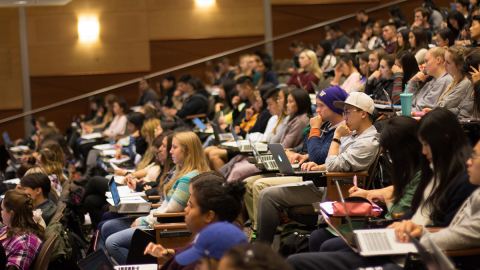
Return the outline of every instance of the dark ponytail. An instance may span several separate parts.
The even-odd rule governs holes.
[[[211,210],[215,213],[219,221],[224,221],[233,222],[238,218],[241,213],[243,197],[246,191],[245,183],[241,181],[234,181],[226,182],[224,177],[219,173],[215,171],[208,171],[210,172],[203,173],[191,179],[191,183],[195,198],[200,208],[200,212],[204,214]]]

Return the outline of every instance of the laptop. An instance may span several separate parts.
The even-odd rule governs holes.
[[[150,211],[151,207],[151,203],[147,202],[143,203],[121,203],[120,198],[115,180],[113,179],[116,177],[112,177],[109,181],[109,189],[112,194],[112,196],[117,212],[121,214],[148,214]]]
[[[253,153],[256,160],[257,164],[263,164],[266,170],[271,171],[277,171],[278,169],[278,167],[273,157],[274,156],[270,154],[268,155],[262,155],[257,151],[256,147],[254,147],[253,143],[249,138],[248,140],[253,150]]]
[[[231,131],[232,135],[234,138],[237,144],[238,148],[240,152],[252,152],[253,150],[253,143],[252,145],[247,142],[241,142],[238,138],[237,134],[235,132],[233,127],[232,126]],[[266,144],[260,143],[256,143],[256,150],[260,152],[260,151],[264,152],[268,151],[268,148]]]
[[[396,109],[395,110],[394,105],[388,93],[384,88],[383,91],[387,99],[387,100],[391,106],[391,107],[393,114],[387,113],[385,114],[391,116],[393,116],[391,117],[397,116]]]
[[[416,238],[411,236],[407,231],[406,233],[410,240],[416,247],[420,256],[425,264],[428,270],[454,270],[455,266],[432,240],[428,239],[433,251],[433,254],[428,251]]]
[[[196,119],[193,119],[194,124],[203,132],[205,132],[205,131],[207,128],[205,124],[198,118],[194,118]]]
[[[5,132],[2,133],[3,138],[5,142],[6,145],[11,144],[11,140],[8,134],[9,133],[5,131]]]
[[[321,174],[327,172],[325,171],[315,171],[297,170],[293,170],[299,168],[299,164],[290,164],[289,160],[281,143],[272,143],[272,144],[268,144],[268,147],[275,161],[279,171],[283,174]]]
[[[7,144],[5,144],[5,147],[9,155],[10,160],[14,163],[17,164],[22,164],[23,162],[22,163],[21,159],[17,158],[14,154],[10,148],[11,147]]]
[[[124,265],[114,266],[108,258],[103,248],[99,248],[94,252],[89,255],[77,263],[81,270],[91,270],[95,269],[108,270],[157,270],[159,265],[155,264],[150,264],[128,265]]]
[[[397,241],[395,234],[395,229],[384,228],[380,229],[360,229],[354,230],[350,217],[347,210],[346,215],[347,221],[353,233],[352,236],[347,236],[347,234],[343,234],[338,228],[334,228],[332,224],[327,224],[338,233],[343,236],[342,239],[351,247],[353,251],[358,253],[363,256],[374,256],[397,255],[402,255],[410,253],[417,253],[417,250],[414,244],[410,243],[402,243]],[[338,181],[335,181],[338,193],[342,203],[346,209],[345,201],[339,185]],[[321,210],[323,218],[327,215]]]

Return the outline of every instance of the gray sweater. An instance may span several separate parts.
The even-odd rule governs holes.
[[[434,78],[430,81],[425,84],[421,89],[417,90],[417,82],[412,80],[407,84],[407,93],[413,94],[412,107],[412,112],[421,111],[426,108],[433,108],[442,94],[452,82],[453,80],[452,76],[447,73],[445,73],[437,79]]]
[[[443,107],[447,109],[450,109],[458,107],[461,102],[465,97],[467,92],[468,92],[469,88],[473,88],[469,80],[465,77],[464,79],[451,89],[448,93],[444,95],[441,101],[438,101],[435,107]]]
[[[309,123],[310,119],[308,115],[306,114],[299,115],[289,121],[280,141],[284,149],[292,148],[300,144],[303,140],[302,132]]]
[[[447,228],[434,233],[427,233],[421,238],[421,242],[425,247],[430,248],[430,244],[428,240],[429,239],[433,242],[442,250],[453,250],[473,248],[480,246],[480,189],[476,189],[466,200],[453,219]]]
[[[464,96],[457,107],[450,108],[449,110],[455,114],[458,118],[472,118],[473,116],[474,96],[472,95],[473,91],[473,87],[469,81],[469,86],[466,91]]]

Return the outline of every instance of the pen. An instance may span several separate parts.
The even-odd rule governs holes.
[[[357,178],[356,174],[353,178],[354,188],[355,191],[359,190],[358,189],[357,182]]]

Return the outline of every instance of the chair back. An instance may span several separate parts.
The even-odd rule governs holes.
[[[35,260],[33,270],[47,270],[54,247],[55,246],[55,242],[58,236],[55,234],[50,234],[50,235],[44,243],[36,259]]]
[[[380,146],[375,160],[370,167],[368,171],[368,179],[367,183],[364,187],[364,189],[369,189],[374,176],[375,171],[379,162],[379,159],[383,150]]]
[[[57,204],[57,210],[51,220],[47,226],[53,223],[54,222],[59,222],[63,216],[63,213],[66,207],[66,204],[62,203],[61,202],[58,206]]]

